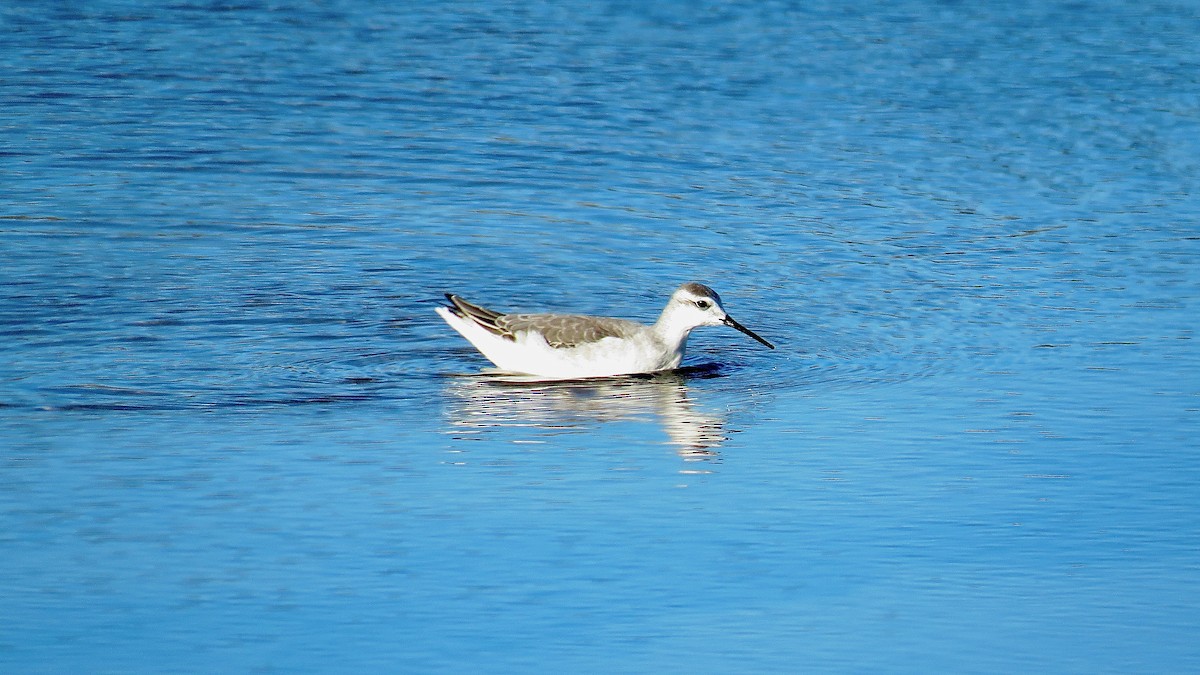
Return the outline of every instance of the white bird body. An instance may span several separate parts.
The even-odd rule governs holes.
[[[551,379],[578,379],[663,371],[678,368],[683,358],[688,336],[694,328],[704,325],[725,325],[737,328],[772,349],[771,344],[736,322],[725,312],[715,291],[699,283],[687,283],[676,290],[656,323],[651,326],[616,318],[552,314],[502,314],[472,304],[455,295],[446,294],[453,306],[436,308],[438,314],[501,370]]]

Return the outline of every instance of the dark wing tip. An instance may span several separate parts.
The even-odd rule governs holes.
[[[446,298],[451,304],[448,309],[460,317],[471,320],[480,326],[491,332],[508,337],[506,328],[498,322],[506,315],[502,313],[487,309],[469,302],[459,296],[449,293],[445,293]]]
[[[460,304],[461,300],[457,295],[447,292],[444,295],[449,304],[446,308],[461,317],[466,316]]]

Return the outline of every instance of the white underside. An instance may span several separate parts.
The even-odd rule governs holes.
[[[678,350],[671,350],[648,328],[628,337],[607,337],[595,342],[569,348],[555,348],[550,346],[540,334],[529,332],[519,333],[514,341],[494,334],[471,321],[458,316],[446,308],[440,307],[435,310],[451,326],[501,370],[553,379],[577,379],[654,372],[677,368],[682,360],[684,344],[680,344]]]

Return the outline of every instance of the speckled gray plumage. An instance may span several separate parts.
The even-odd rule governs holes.
[[[643,327],[634,322],[611,318],[576,315],[536,314],[504,314],[475,305],[455,295],[447,294],[447,298],[453,303],[455,313],[462,317],[470,319],[490,332],[515,342],[518,333],[530,331],[540,333],[551,347],[564,349],[595,342],[607,337],[627,337]]]

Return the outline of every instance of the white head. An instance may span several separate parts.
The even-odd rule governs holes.
[[[748,335],[762,344],[773,349],[773,345],[740,324],[727,314],[722,305],[719,295],[710,287],[694,282],[690,282],[682,285],[673,293],[667,307],[664,311],[663,318],[669,317],[670,323],[687,331],[699,326],[711,326],[722,325],[732,327]]]

